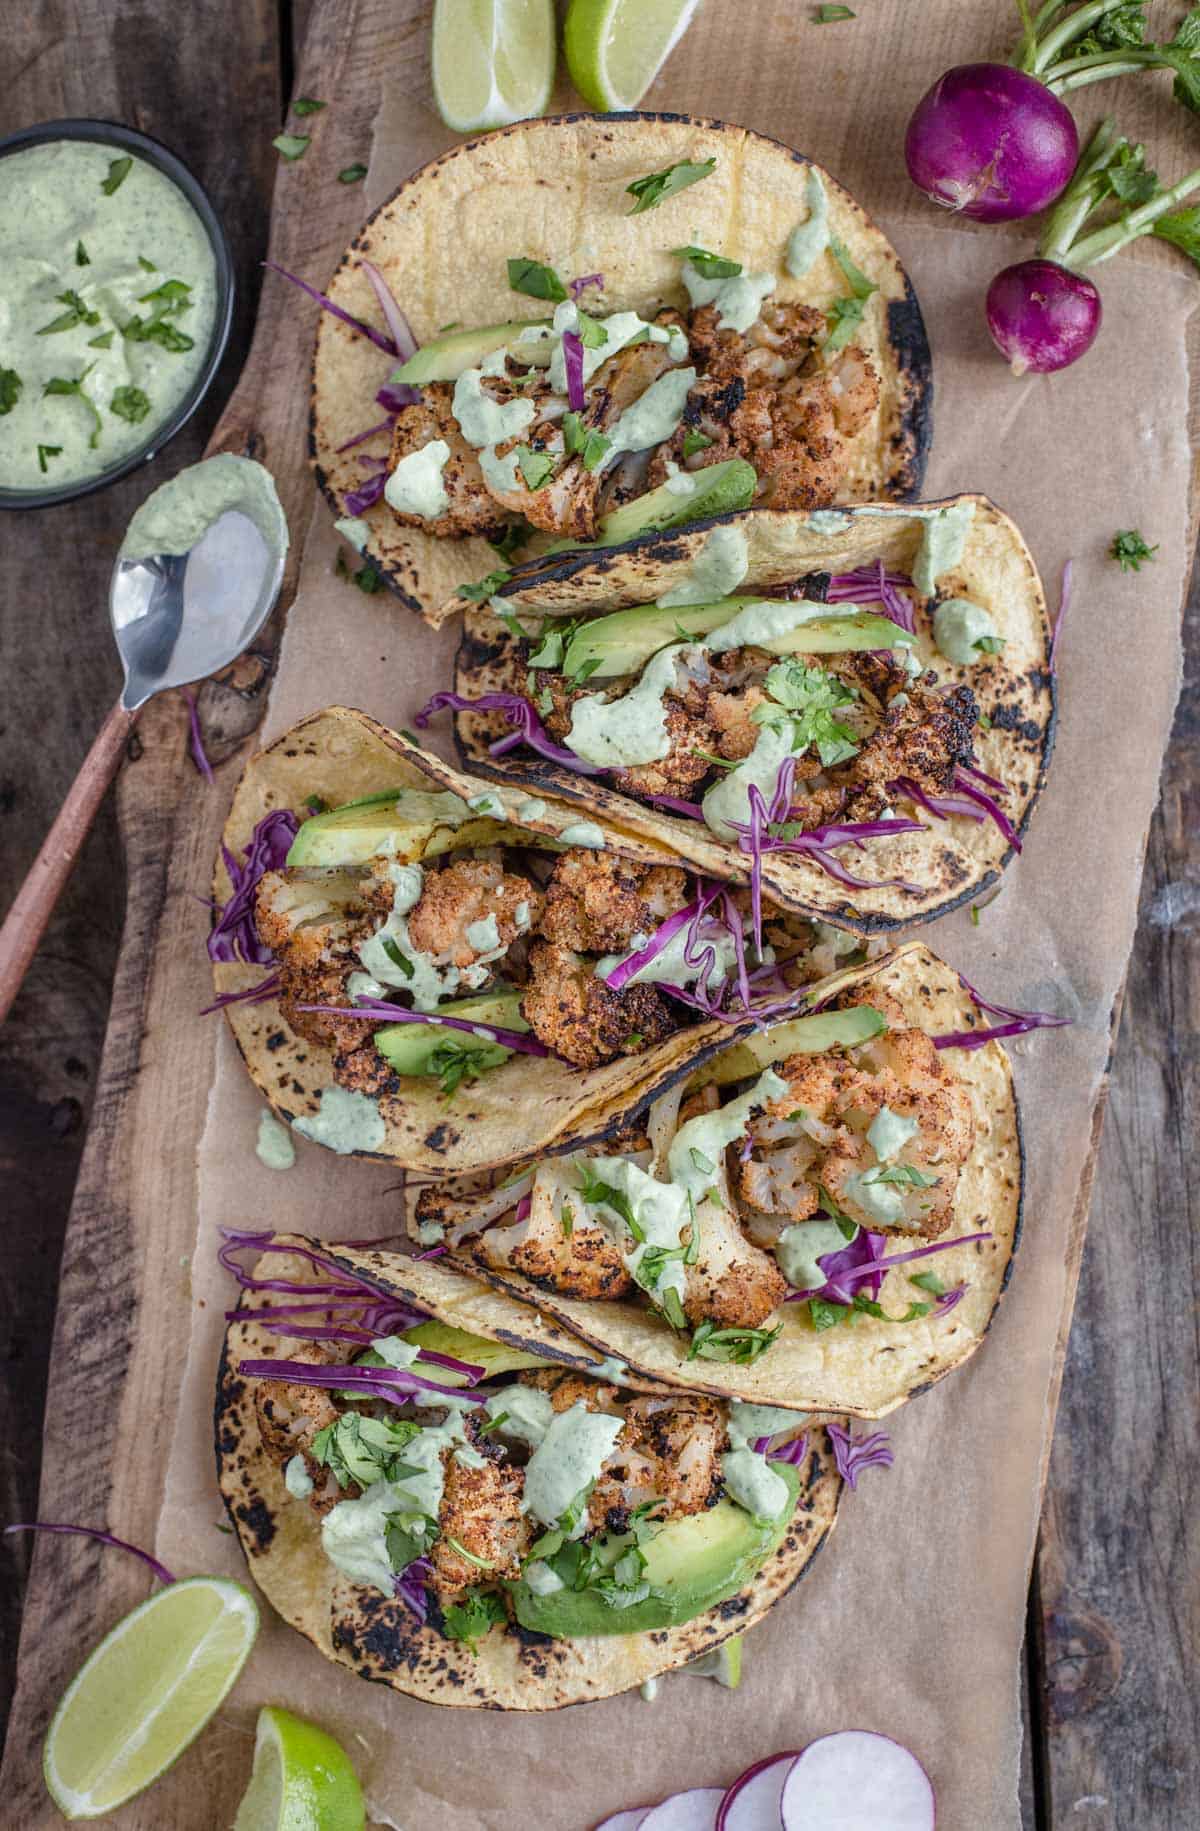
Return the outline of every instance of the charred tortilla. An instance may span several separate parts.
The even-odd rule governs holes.
[[[923,1293],[909,1284],[908,1271],[933,1271],[947,1290],[965,1284],[964,1296],[943,1314],[935,1304],[923,1318],[902,1324],[859,1315],[853,1325],[816,1329],[805,1304],[782,1303],[771,1320],[782,1324],[780,1337],[749,1366],[689,1356],[688,1334],[676,1332],[638,1297],[603,1302],[566,1297],[513,1271],[499,1271],[481,1263],[468,1242],[450,1255],[474,1275],[546,1311],[568,1330],[654,1379],[719,1396],[816,1412],[882,1417],[962,1364],[982,1342],[1009,1277],[1021,1223],[1023,1158],[1019,1118],[1008,1055],[998,1042],[947,1054],[967,1091],[974,1122],[974,1147],[959,1175],[947,1239],[989,1231],[992,1238],[946,1250],[886,1273],[879,1300],[890,1317],[902,1314]],[[868,994],[874,986],[898,1001],[910,1026],[935,1035],[987,1027],[955,972],[920,943],[912,942],[872,965],[846,973],[837,983]],[[888,1253],[916,1243],[889,1235]]]
[[[279,1614],[333,1662],[427,1702],[462,1708],[545,1710],[613,1695],[693,1660],[752,1625],[792,1588],[832,1530],[843,1483],[820,1436],[800,1470],[800,1499],[781,1545],[740,1593],[682,1626],[648,1633],[560,1641],[509,1626],[489,1630],[476,1651],[441,1634],[435,1614],[422,1626],[400,1601],[350,1583],[323,1554],[318,1518],[306,1502],[289,1494],[280,1467],[263,1446],[255,1412],[254,1382],[236,1371],[241,1360],[279,1354],[279,1336],[258,1325],[254,1315],[279,1299],[252,1292],[227,1332],[219,1371],[214,1420],[218,1483],[254,1579]],[[596,1363],[548,1319],[445,1268],[390,1257],[321,1248],[384,1290],[428,1311],[440,1321],[585,1367]],[[308,1260],[271,1257],[269,1276],[303,1279],[312,1271]]]
[[[399,1075],[377,1101],[385,1135],[378,1147],[353,1153],[384,1158],[424,1173],[459,1173],[511,1163],[529,1154],[586,1141],[620,1125],[724,1042],[732,1032],[726,1024],[701,1021],[603,1065],[582,1069],[554,1056],[517,1054],[446,1098],[436,1077]],[[488,790],[360,712],[336,706],[309,716],[249,760],[233,801],[215,874],[214,898],[223,907],[231,888],[224,852],[241,859],[259,822],[272,810],[291,809],[302,819],[312,796],[333,808],[388,789],[450,791],[464,800]],[[335,1085],[333,1049],[297,1034],[284,1019],[277,996],[259,1002],[229,1003],[225,1012],[249,1073],[272,1108],[289,1125],[319,1114],[323,1092]],[[512,824],[552,837],[569,831],[579,812],[565,803],[545,803],[539,814],[521,789],[502,787],[498,797]],[[611,831],[610,848],[641,864],[675,863],[668,848],[654,839]],[[261,985],[270,968],[234,962],[213,965],[218,996]]]
[[[567,278],[602,272],[605,290],[585,295],[591,311],[649,311],[687,303],[673,247],[694,242],[738,259],[747,269],[780,269],[776,298],[826,306],[847,293],[847,280],[826,251],[803,279],[793,279],[781,265],[790,232],[807,216],[806,185],[812,163],[789,148],[741,127],[685,116],[629,113],[614,117],[583,115],[526,121],[456,147],[411,176],[372,216],[344,256],[327,290],[335,305],[382,331],[381,311],[361,261],[376,264],[422,345],[449,327],[548,317],[554,306],[509,289],[505,257],[531,256]],[[919,492],[931,430],[930,357],[921,315],[909,281],[886,237],[849,194],[824,173],[831,228],[856,266],[876,285],[853,336],[880,372],[880,399],[868,422],[854,435],[842,492],[847,500],[912,497]],[[313,370],[310,448],[318,481],[336,516],[347,515],[346,496],[362,487],[366,461],[388,457],[389,431],[345,448],[381,417],[375,396],[397,364],[360,333],[326,313],[319,324]],[[404,602],[436,624],[462,606],[455,589],[496,569],[497,554],[484,538],[442,539],[401,523],[382,500],[366,511],[366,551]],[[656,208],[631,215],[628,184],[678,161],[717,160],[712,175]]]
[[[714,529],[732,528],[744,535],[749,565],[738,594],[773,596],[799,581],[820,595],[823,578],[882,563],[891,571],[911,575],[928,517],[955,504],[974,505],[961,559],[937,580],[939,599],[966,597],[985,609],[1004,647],[963,668],[941,656],[932,639],[932,599],[916,607],[916,656],[946,687],[970,686],[983,719],[973,732],[978,767],[1006,785],[1002,809],[1020,838],[1028,825],[1051,758],[1056,715],[1055,681],[1050,664],[1050,632],[1043,588],[1030,553],[1014,523],[984,497],[961,497],[916,508],[863,507],[809,515],[750,510],[678,532],[647,537],[620,553],[566,557],[536,577],[516,573],[495,601],[534,629],[543,617],[589,619],[655,601],[685,583]],[[1014,850],[992,818],[936,818],[907,802],[898,810],[922,823],[923,831],[871,840],[864,851],[842,851],[840,859],[872,887],[848,890],[807,858],[766,852],[761,863],[763,892],[781,906],[869,935],[940,917],[995,883]],[[738,882],[748,881],[750,860],[734,844],[719,839],[703,822],[648,804],[519,746],[494,759],[488,745],[509,729],[502,714],[460,712],[455,725],[464,766],[504,781],[557,794],[646,839],[656,838],[707,873]],[[455,674],[456,692],[472,700],[493,692],[521,693],[525,677],[521,638],[489,608],[468,611]]]

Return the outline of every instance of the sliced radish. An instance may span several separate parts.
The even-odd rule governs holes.
[[[935,1831],[935,1800],[931,1781],[915,1757],[900,1744],[883,1735],[864,1731],[848,1731],[830,1734],[810,1744],[794,1762],[785,1778],[779,1808],[783,1831],[901,1831]]]
[[[724,1789],[717,1787],[692,1789],[672,1795],[650,1810],[641,1821],[640,1831],[715,1831],[718,1810],[725,1796]]]
[[[595,1827],[595,1831],[639,1831],[651,1807],[643,1806],[620,1812],[611,1816]]]
[[[791,1767],[798,1757],[796,1750],[766,1757],[749,1768],[735,1780],[725,1794],[717,1816],[716,1831],[781,1831],[781,1799],[784,1785]]]

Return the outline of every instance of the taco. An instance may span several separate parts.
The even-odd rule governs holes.
[[[249,1071],[274,1110],[302,1135],[335,1149],[393,1159],[409,1168],[444,1173],[491,1167],[607,1132],[744,1027],[804,1004],[848,943],[840,933],[769,911],[759,950],[750,896],[704,880],[655,842],[611,832],[569,806],[469,778],[358,712],[334,707],[307,718],[248,762],[225,831],[214,893],[221,912],[209,939],[217,991]]]
[[[460,1707],[544,1710],[620,1692],[707,1654],[754,1623],[795,1584],[833,1527],[842,1483],[836,1458],[819,1431],[788,1410],[740,1406],[673,1390],[637,1389],[625,1369],[582,1352],[536,1312],[440,1266],[377,1254],[353,1254],[294,1236],[233,1235],[223,1256],[246,1246],[262,1251],[225,1336],[214,1417],[219,1485],[254,1578],[280,1614],[331,1660],[425,1701]],[[301,1322],[291,1292],[312,1291],[314,1267],[335,1279],[324,1325],[304,1297]]]
[[[516,574],[489,605],[468,612],[453,692],[436,695],[416,721],[456,708],[459,750],[467,768],[568,799],[628,831],[659,839],[711,877],[751,884],[779,905],[866,934],[935,919],[992,884],[1020,844],[1048,766],[1055,721],[1055,691],[1045,599],[1032,559],[1015,525],[985,498],[967,495],[915,508],[864,507],[806,515],[757,510],[640,543],[635,552],[563,563],[554,576],[528,582]]]
[[[310,444],[318,481],[347,533],[406,601],[436,623],[462,606],[455,588],[495,571],[497,553],[543,554],[556,543],[619,545],[649,527],[671,526],[753,503],[789,508],[918,494],[930,432],[930,362],[923,324],[910,284],[884,234],[827,172],[789,149],[740,127],[682,116],[632,114],[528,120],[452,149],[415,174],[368,220],[334,274],[316,338]]]
[[[981,1025],[977,1002],[951,969],[917,942],[883,959],[827,982],[821,1011],[742,1036],[650,1107],[646,1133],[538,1161],[489,1196],[443,1184],[422,1188],[409,1217],[410,1232],[445,1243],[454,1262],[552,1316],[570,1331],[648,1377],[690,1390],[815,1412],[881,1417],[961,1364],[980,1345],[1007,1282],[1021,1217],[1023,1157],[1008,1055]]]

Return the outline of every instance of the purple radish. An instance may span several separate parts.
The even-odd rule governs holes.
[[[643,1806],[620,1812],[611,1816],[595,1827],[595,1831],[638,1831],[651,1808]]]
[[[672,1795],[650,1810],[641,1821],[640,1831],[715,1831],[717,1814],[725,1795],[724,1789],[717,1787],[692,1789]]]
[[[911,181],[935,203],[981,222],[1015,220],[1043,211],[1063,190],[1071,178],[1078,152],[1077,130],[1069,109],[1037,78],[1006,64],[974,63],[947,70],[919,102],[906,132],[905,157]]]
[[[995,343],[1017,376],[1031,370],[1045,374],[1067,367],[1087,352],[1099,332],[1102,315],[1101,298],[1092,280],[1051,260],[1033,257],[1003,269],[991,280],[986,299],[987,326]]]
[[[810,1744],[791,1766],[784,1783],[780,1807],[782,1831],[874,1831],[935,1831],[935,1797],[929,1778],[915,1757],[897,1741],[870,1731],[844,1731],[825,1736]]]
[[[779,1831],[781,1823],[781,1798],[785,1782],[792,1766],[798,1757],[795,1750],[767,1757],[750,1767],[734,1781],[725,1794],[716,1821],[716,1831]]]

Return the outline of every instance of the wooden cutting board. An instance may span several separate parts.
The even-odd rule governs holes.
[[[194,1239],[192,1155],[178,1144],[200,1137],[208,1090],[209,1047],[194,1016],[209,991],[205,960],[195,945],[195,891],[207,881],[236,765],[220,768],[217,793],[204,792],[186,755],[186,721],[178,699],[149,706],[141,727],[142,758],[119,784],[120,820],[128,857],[129,900],[101,1081],[66,1242],[48,1407],[41,1517],[116,1523],[134,1542],[153,1543],[190,1302],[185,1259]],[[880,21],[865,0],[855,24],[818,29],[809,6],[770,0],[706,0],[704,57],[686,43],[648,103],[720,115],[766,132],[778,131],[782,96],[793,119],[797,90],[812,98],[810,131],[791,135],[892,226],[920,209],[906,186],[897,153],[901,125],[928,75],[912,76],[911,11],[890,6]],[[362,218],[362,191],[336,183],[336,172],[364,156],[385,83],[411,98],[418,141],[429,156],[453,141],[428,104],[428,7],[411,0],[315,0],[295,90],[330,100],[308,157],[279,169],[271,238],[271,259],[308,278],[325,278]],[[247,744],[261,717],[282,615],[294,586],[300,546],[316,503],[305,459],[311,317],[282,282],[266,287],[246,370],[209,449],[243,452],[268,464],[276,477],[296,542],[279,620],[223,681],[205,686],[200,705],[210,754],[219,765]],[[40,1777],[40,1743],[50,1712],[82,1655],[146,1589],[140,1569],[89,1546],[35,1553],[22,1638],[19,1680],[3,1774],[5,1814],[22,1826],[57,1824]],[[111,1822],[142,1827],[217,1822],[242,1783],[210,1775],[207,1803],[197,1808],[196,1785],[204,1770],[202,1745],[178,1772]],[[940,0],[922,8],[922,32],[942,65],[1004,48],[1012,32],[1007,10]],[[1070,1248],[1072,1294],[1086,1223],[1090,1173],[1078,1197]]]

